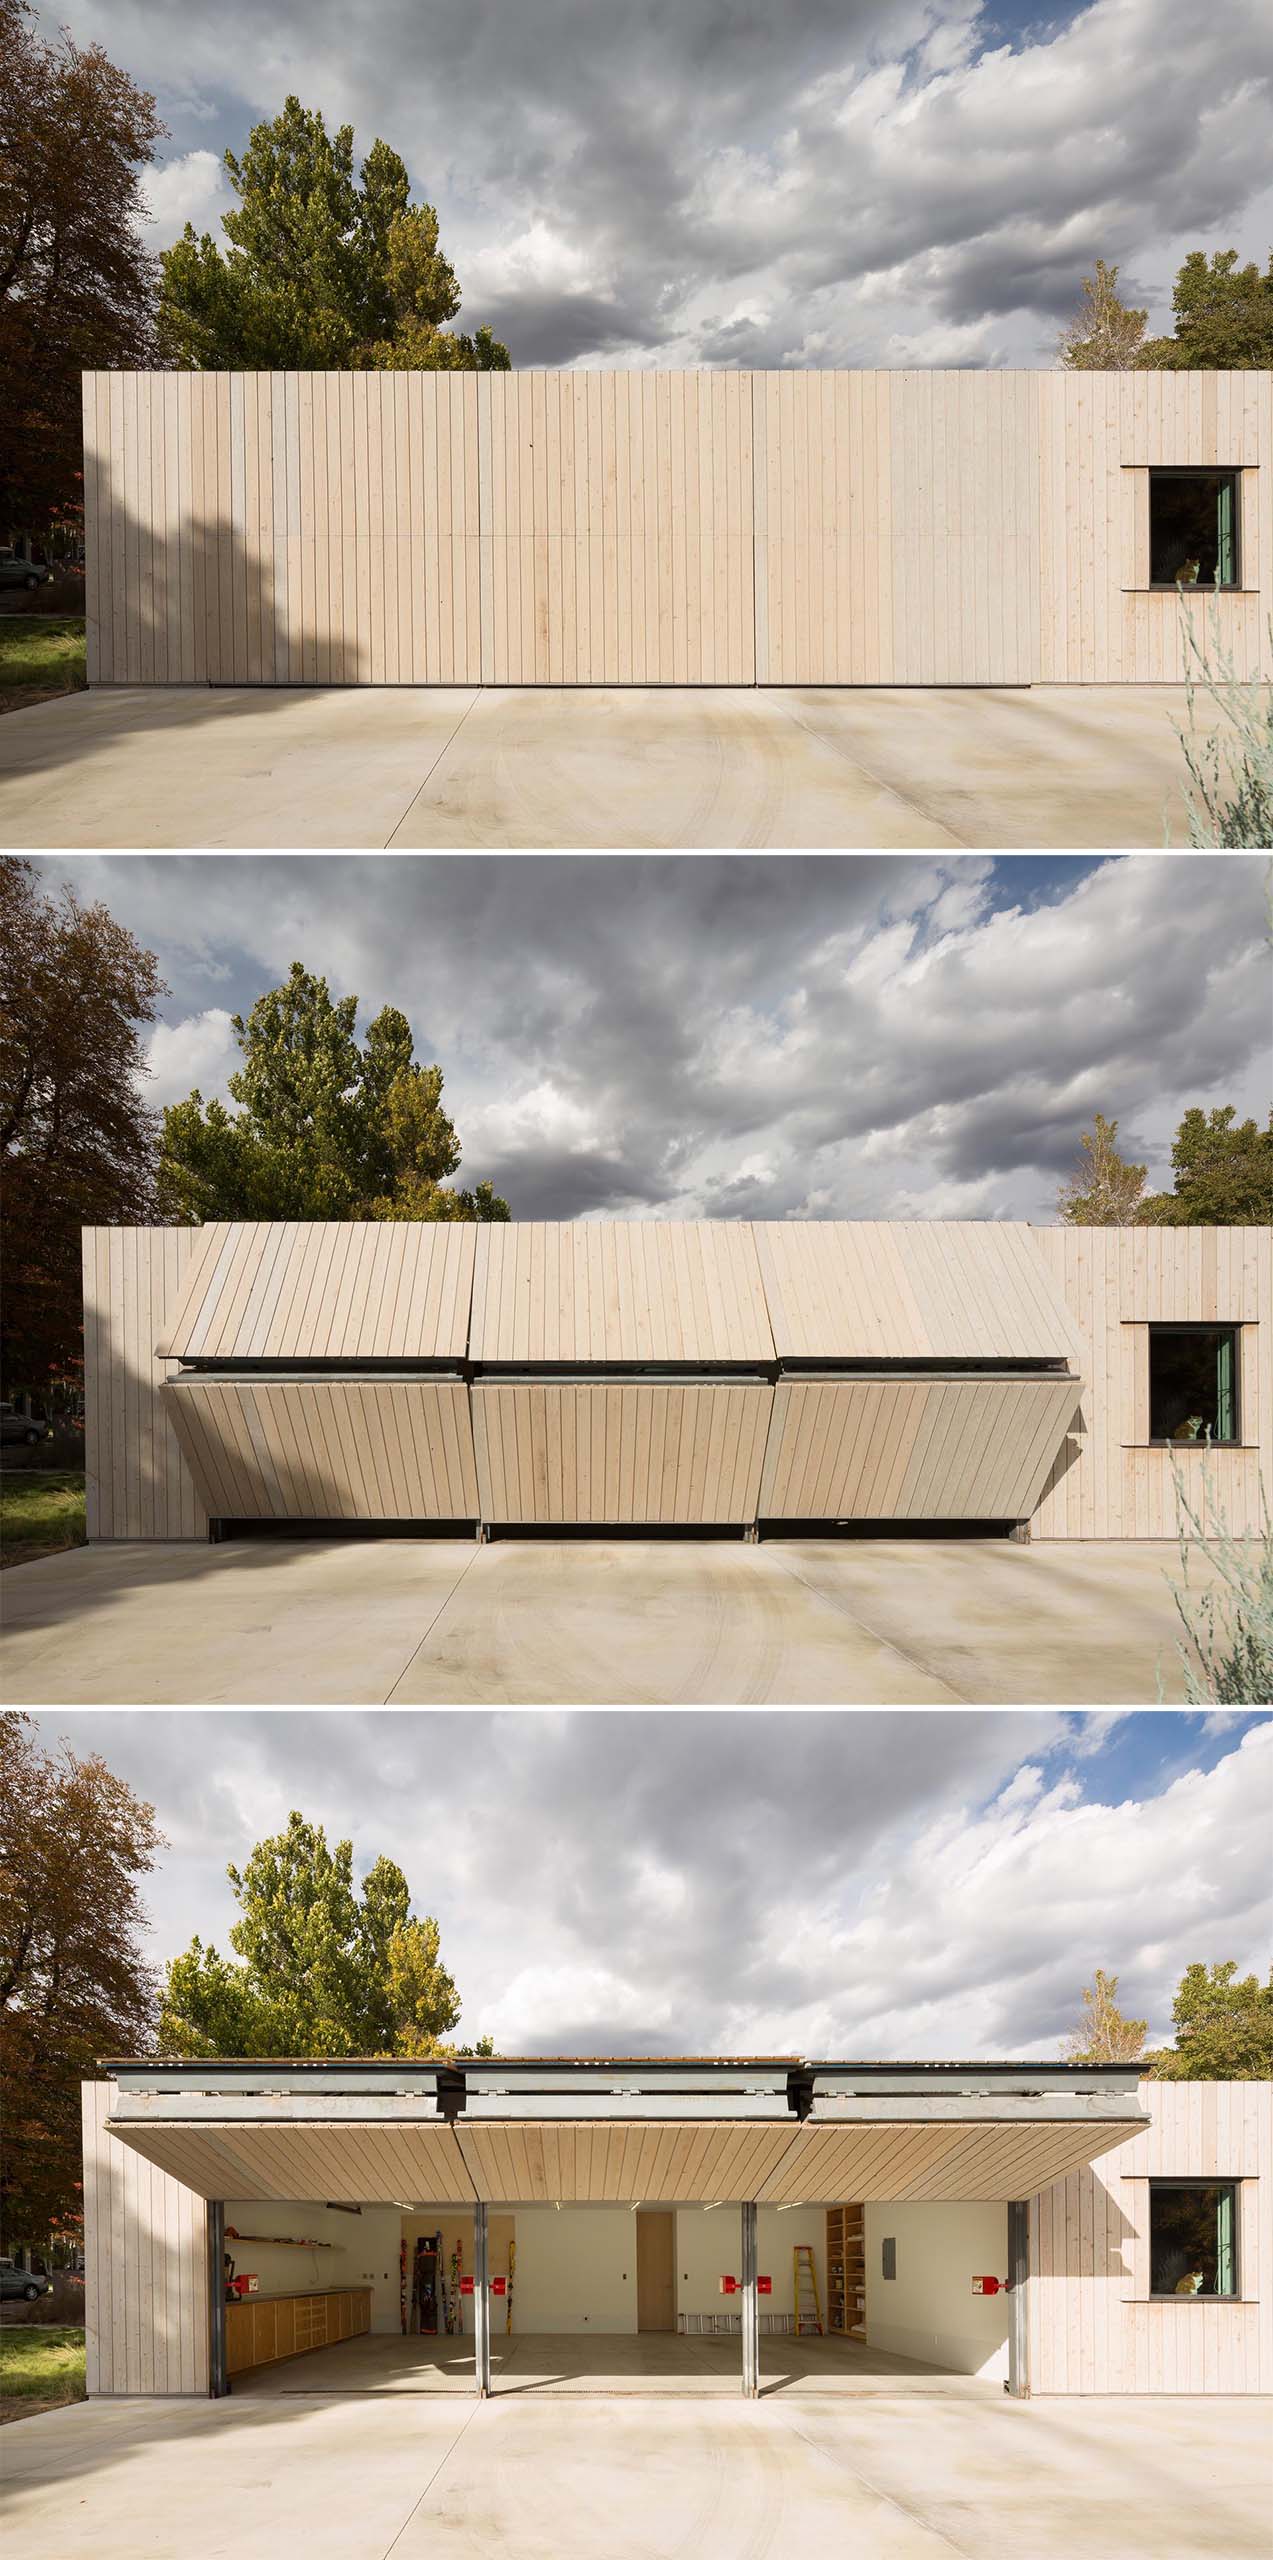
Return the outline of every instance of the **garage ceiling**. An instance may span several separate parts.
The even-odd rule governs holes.
[[[1125,2118],[1014,2122],[976,2120],[835,2125],[717,2121],[703,2124],[640,2122],[375,2123],[110,2122],[115,2137],[208,2199],[322,2199],[369,2203],[716,2203],[837,2203],[844,2200],[1005,2201],[1034,2194],[1134,2135],[1144,2123],[1132,2100]]]

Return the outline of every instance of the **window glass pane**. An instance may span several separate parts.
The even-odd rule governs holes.
[[[1150,577],[1152,585],[1209,585],[1238,583],[1236,484],[1232,472],[1162,472],[1150,470]]]
[[[1192,2296],[1234,2295],[1236,2291],[1236,2238],[1235,2195],[1232,2183],[1174,2187],[1154,2184],[1150,2191],[1150,2290],[1155,2295]]]
[[[1187,1330],[1151,1325],[1149,1341],[1150,1385],[1150,1439],[1184,1444],[1202,1440],[1233,1441],[1238,1437],[1235,1336],[1232,1327],[1199,1327]]]

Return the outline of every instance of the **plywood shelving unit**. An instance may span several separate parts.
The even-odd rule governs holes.
[[[862,2337],[865,2333],[865,2282],[864,2209],[860,2202],[826,2209],[826,2244],[828,2297],[827,2314],[828,2334]]]

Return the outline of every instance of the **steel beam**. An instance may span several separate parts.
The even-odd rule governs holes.
[[[1009,2371],[1007,2389],[1010,2396],[1022,2398],[1030,2396],[1029,2347],[1029,2206],[1028,2201],[1011,2201],[1007,2205],[1008,2247]]]
[[[225,2202],[208,2202],[206,2210],[209,2330],[209,2397],[227,2396],[230,2390],[226,2358],[226,2293],[224,2263],[225,2245]]]
[[[758,2243],[758,2206],[753,2202],[745,2202],[740,2206],[741,2226],[741,2301],[742,2385],[743,2395],[751,2400],[759,2397]]]
[[[490,2396],[491,2384],[490,2303],[488,2253],[488,2207],[483,2201],[474,2205],[474,2276],[475,2386],[479,2399]]]

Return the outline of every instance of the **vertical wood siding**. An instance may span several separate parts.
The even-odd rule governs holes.
[[[1144,2083],[1140,2092],[1154,2119],[1147,2131],[1044,2191],[1030,2206],[1030,2387],[1037,2393],[1243,2393],[1273,2391],[1273,2086],[1257,2082]],[[1206,2303],[1149,2299],[1148,2179],[1160,2176],[1239,2178],[1239,2301]]]
[[[774,1391],[766,1384],[521,1383],[474,1385],[472,1399],[482,1517],[496,1523],[659,1523],[683,1525],[745,1525],[755,1521]]]
[[[768,1519],[957,1520],[1018,1521],[1028,1517],[1050,1468],[1058,1443],[1078,1401],[1078,1381],[1068,1377],[838,1380],[821,1377],[779,1380],[760,1496],[761,1515]]]
[[[755,679],[751,502],[751,402],[749,377],[727,373],[586,372],[562,374],[533,371],[480,377],[484,681],[517,684],[749,684]]]
[[[93,2081],[82,2086],[87,2377],[88,2395],[205,2395],[209,2387],[206,2205],[202,2197],[111,2135],[106,2123],[115,2084]]]
[[[1157,462],[1241,468],[1241,594],[1219,599],[1220,632],[1241,672],[1273,674],[1273,378],[1266,374],[1067,375],[1043,372],[530,372],[501,375],[88,373],[84,378],[89,681],[134,684],[1002,684],[1178,680],[1186,670],[1181,617],[1205,615],[1204,599],[1147,593],[1148,467]]]
[[[1023,373],[905,371],[786,373],[755,376],[758,681],[781,684],[1029,683],[1038,649],[1037,375]]]
[[[1041,638],[1038,678],[1047,682],[1180,682],[1190,670],[1187,628],[1209,643],[1213,624],[1240,677],[1273,675],[1269,626],[1273,597],[1273,373],[1252,371],[1223,373],[1040,373],[1037,451],[1041,545]],[[1245,592],[1212,597],[1148,591],[1149,466],[1233,467],[1240,469],[1239,575]]]
[[[483,1363],[680,1361],[771,1362],[774,1342],[751,1228],[745,1221],[619,1221],[490,1223],[479,1226],[470,1339],[471,1357]]]
[[[314,1520],[477,1520],[478,1500],[468,1390],[461,1380],[340,1378],[244,1379],[185,1377],[162,1390],[165,1407],[203,1500],[212,1517]]]
[[[1054,1228],[1035,1229],[1034,1239],[1084,1338],[1078,1366],[1085,1382],[1077,1426],[1069,1431],[1033,1516],[1035,1537],[1174,1539],[1178,1534],[1171,1450],[1148,1446],[1148,1326],[1151,1321],[1228,1322],[1240,1326],[1239,1422],[1244,1446],[1176,1452],[1185,1483],[1200,1488],[1205,1470],[1233,1530],[1252,1535],[1262,1518],[1261,1484],[1273,1499],[1273,1235],[1260,1228]]]
[[[85,1440],[88,1538],[92,1539],[192,1539],[206,1535],[207,1517],[165,1408],[161,1388],[176,1363],[157,1356],[154,1347],[177,1303],[199,1232],[186,1228],[100,1228],[83,1230]]]

